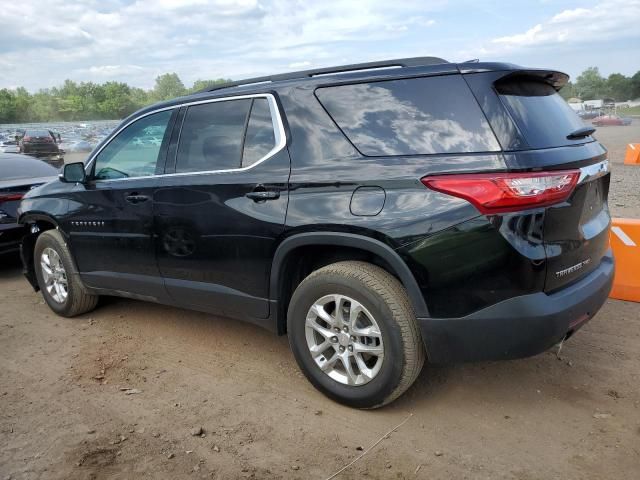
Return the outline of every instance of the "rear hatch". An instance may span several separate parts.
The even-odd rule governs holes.
[[[564,82],[557,72],[547,73],[516,72],[494,81],[494,88],[502,104],[513,121],[520,137],[520,148],[505,155],[506,166],[516,169],[577,171],[579,175],[577,184],[567,200],[545,208],[543,239],[547,256],[547,270],[544,291],[551,292],[579,279],[597,267],[608,249],[608,237],[610,218],[607,202],[610,181],[609,166],[604,148],[590,135],[594,131],[580,119],[556,91]]]
[[[544,240],[548,263],[545,287],[545,291],[552,291],[576,280],[596,268],[608,250],[610,218],[607,205],[610,174],[601,175],[605,170],[597,165],[593,172],[593,177],[579,184],[567,202],[547,209],[544,228]]]

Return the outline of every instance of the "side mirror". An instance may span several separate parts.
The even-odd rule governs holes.
[[[63,172],[61,176],[60,175],[60,180],[67,183],[84,183],[86,179],[85,166],[83,162],[75,162],[64,165]]]

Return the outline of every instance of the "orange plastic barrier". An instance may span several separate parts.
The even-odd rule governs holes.
[[[637,302],[640,302],[640,220],[632,219],[614,218],[612,222],[611,233],[610,238],[616,264],[616,268],[613,288],[609,297],[613,298]]]
[[[640,143],[631,143],[627,145],[627,146],[624,164],[631,165],[640,165]]]

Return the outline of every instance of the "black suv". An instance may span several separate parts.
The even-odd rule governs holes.
[[[431,363],[514,358],[538,354],[570,336],[597,312],[609,294],[615,267],[607,239],[610,222],[607,199],[610,178],[606,150],[556,92],[569,78],[562,73],[499,63],[452,63],[429,57],[320,69],[230,83],[204,92],[147,107],[129,117],[93,151],[86,163],[67,164],[60,180],[30,191],[21,203],[20,221],[31,226],[21,248],[27,278],[56,313],[71,317],[95,308],[99,295],[115,295],[179,306],[245,320],[289,337],[294,355],[309,381],[330,397],[353,407],[374,408],[394,400],[414,382],[426,358]]]

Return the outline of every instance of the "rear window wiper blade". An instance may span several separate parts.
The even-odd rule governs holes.
[[[583,138],[588,136],[592,134],[596,131],[596,129],[592,127],[587,126],[578,129],[568,134],[566,138],[570,140],[574,140]]]

